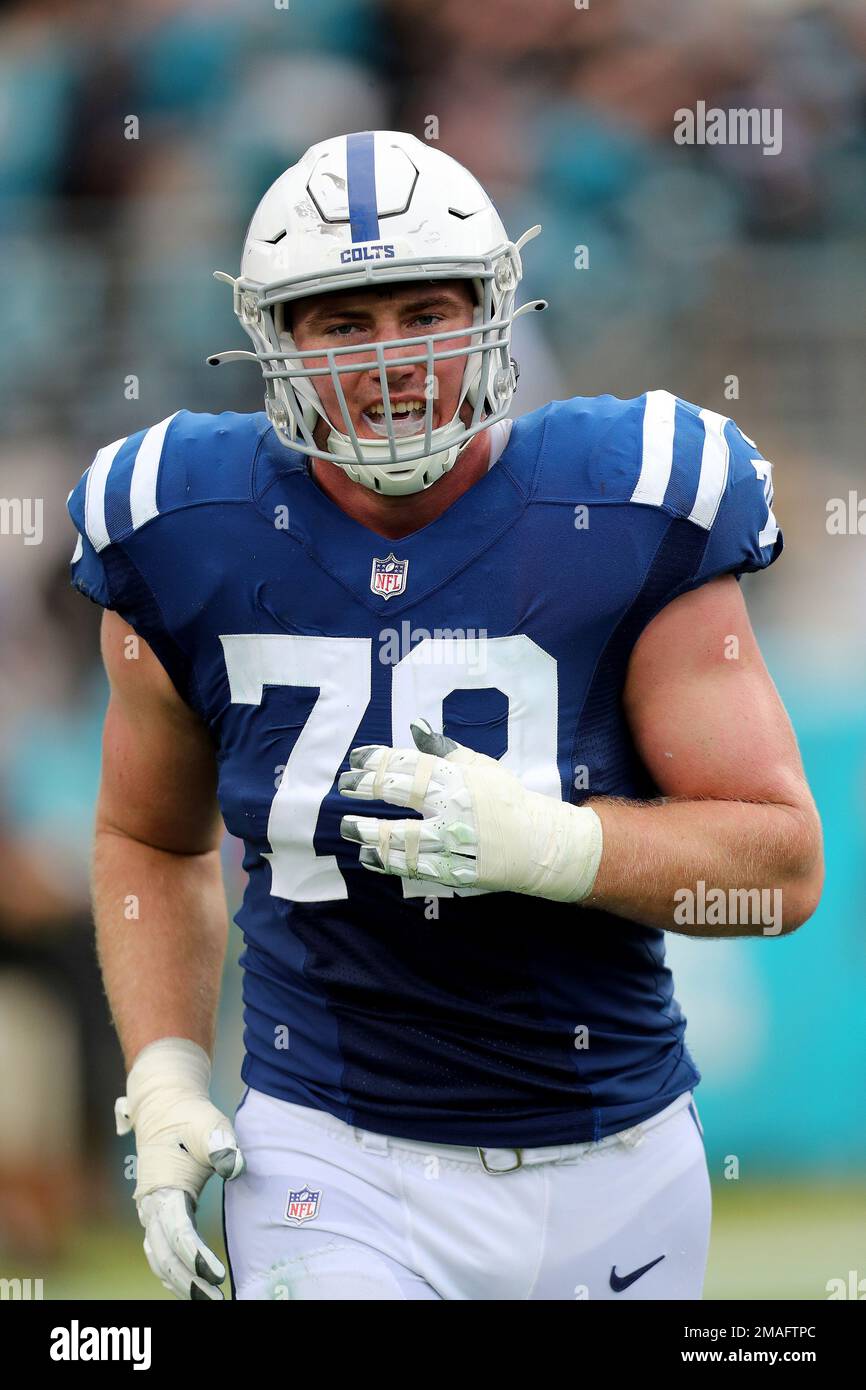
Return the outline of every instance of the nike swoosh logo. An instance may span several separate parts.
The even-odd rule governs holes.
[[[610,1286],[614,1292],[618,1293],[624,1291],[658,1263],[665,1258],[664,1254],[640,1268],[625,1276],[617,1276],[616,1267],[612,1267],[610,1277]]]

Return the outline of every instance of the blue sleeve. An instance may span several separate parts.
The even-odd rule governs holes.
[[[664,390],[655,390],[628,404],[626,442],[636,443],[633,477],[625,476],[630,499],[639,514],[644,510],[673,518],[667,535],[652,560],[656,572],[666,571],[670,585],[665,602],[724,573],[739,576],[768,567],[781,554],[783,542],[773,512],[772,466],[753,443],[729,417],[683,400]],[[648,545],[656,544],[655,531],[648,527]]]
[[[88,534],[86,523],[87,491],[91,471],[89,467],[67,499],[67,508],[78,534],[70,565],[71,584],[81,593],[104,608],[112,609],[116,606],[113,600],[103,555],[96,550]]]
[[[164,667],[181,697],[200,713],[200,705],[191,663],[172,633],[167,628],[156,597],[138,568],[129,557],[121,540],[112,540],[109,533],[110,511],[101,501],[97,507],[94,489],[101,485],[98,471],[94,482],[94,470],[101,468],[103,489],[108,458],[113,461],[127,441],[103,449],[69,495],[67,506],[78,535],[70,566],[72,586],[99,606],[117,612],[149,646]],[[132,443],[137,447],[140,437],[132,436]]]
[[[79,533],[70,565],[71,582],[74,588],[102,607],[110,609],[114,607],[104,565],[102,561],[85,534]],[[68,505],[72,507],[72,498]]]
[[[783,549],[783,539],[773,512],[772,466],[732,420],[725,420],[721,434],[727,447],[727,469],[723,487],[713,516],[706,515],[704,519],[710,521],[709,540],[693,580],[697,584],[724,573],[731,573],[738,577],[744,573],[765,569],[777,559]],[[695,508],[701,507],[700,493],[695,502]],[[712,499],[707,499],[707,507],[712,506]]]

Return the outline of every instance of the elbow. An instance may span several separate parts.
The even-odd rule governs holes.
[[[783,890],[782,935],[790,934],[806,923],[815,913],[820,903],[823,884],[823,873],[818,877],[802,882],[795,883]]]
[[[816,912],[821,900],[825,876],[822,829],[817,812],[812,806],[803,816],[802,833],[797,840],[797,852],[794,864],[789,864],[786,882],[781,894],[782,906],[781,934],[790,934],[806,923]]]

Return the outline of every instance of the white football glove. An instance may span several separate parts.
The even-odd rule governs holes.
[[[433,732],[427,721],[418,719],[411,726],[415,749],[399,749],[378,745],[355,748],[350,755],[352,771],[341,774],[337,788],[344,796],[365,800],[380,800],[423,812],[424,820],[390,820],[346,815],[340,823],[343,838],[361,844],[360,863],[372,871],[437,882],[445,886],[515,892],[566,902],[579,902],[592,891],[602,854],[602,825],[593,808],[579,807],[531,790],[497,761]]]
[[[127,1094],[115,1102],[117,1134],[135,1131],[137,1154],[137,1184],[133,1195],[145,1234],[144,1249],[150,1268],[166,1289],[185,1300],[220,1300],[224,1297],[218,1286],[227,1276],[223,1264],[199,1237],[194,1222],[196,1203],[203,1187],[214,1171],[228,1181],[243,1172],[244,1162],[231,1121],[212,1104],[209,1095],[211,1064],[207,1053],[190,1039],[164,1038],[147,1045],[137,1056],[127,1078]]]

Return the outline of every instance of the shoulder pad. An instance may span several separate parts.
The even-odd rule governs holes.
[[[250,497],[252,464],[260,440],[270,427],[265,415],[228,412],[216,415],[179,411],[157,424],[101,448],[69,499],[69,510],[80,532],[97,554],[110,545],[126,539],[155,517],[187,506],[220,501],[243,501]]]
[[[636,508],[652,508],[692,524],[708,535],[700,575],[762,569],[779,555],[783,544],[773,513],[772,465],[729,417],[687,402],[662,389],[627,400],[608,395],[554,402],[525,419],[537,439],[540,456],[535,496],[538,501],[602,504],[632,504]]]
[[[710,533],[700,575],[729,571],[737,573],[764,568],[776,559],[783,545],[773,512],[772,465],[731,419],[715,411],[698,407],[665,391],[652,391],[645,394],[638,473],[630,501],[638,505],[660,508]]]
[[[587,502],[593,500],[628,501],[634,488],[643,411],[641,400],[625,400],[609,394],[595,397],[577,397],[551,403],[522,420],[522,424],[536,421],[541,457],[536,489],[536,501]]]

